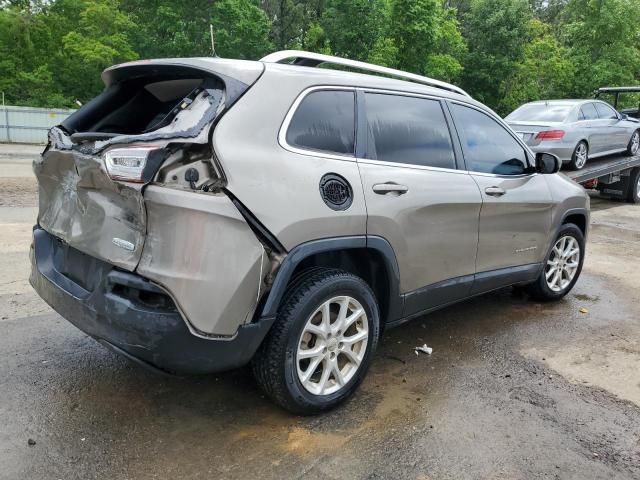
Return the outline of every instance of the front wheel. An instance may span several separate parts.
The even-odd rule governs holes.
[[[572,170],[579,170],[583,168],[587,162],[588,158],[588,144],[584,141],[580,141],[576,146],[570,160],[569,167]]]
[[[291,412],[304,415],[315,414],[332,408],[351,396],[364,377],[378,342],[380,331],[378,306],[373,291],[361,278],[344,271],[332,269],[315,269],[295,279],[286,295],[275,323],[253,360],[253,369],[257,382],[272,400]]]
[[[633,156],[637,155],[640,150],[640,130],[636,130],[632,135],[632,136],[627,147],[627,153],[629,156]]]
[[[582,269],[585,252],[585,242],[583,232],[574,224],[564,224],[560,230],[545,260],[544,266],[537,280],[527,288],[532,297],[539,300],[558,300],[565,296],[573,287],[577,281]]]

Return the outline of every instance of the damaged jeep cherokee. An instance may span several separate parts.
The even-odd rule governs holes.
[[[213,58],[136,61],[108,68],[103,74],[106,90],[50,131],[48,145],[33,167],[39,183],[39,216],[33,232],[31,283],[40,296],[67,320],[105,346],[145,366],[177,374],[223,371],[251,363],[258,383],[275,402],[295,413],[308,414],[327,410],[350,396],[364,377],[384,329],[461,300],[506,286],[523,285],[536,299],[561,299],[575,284],[582,268],[589,215],[588,198],[580,187],[558,174],[559,159],[544,152],[535,156],[498,116],[454,85],[388,68],[306,52],[284,51],[254,62]],[[334,64],[342,70],[315,67]]]

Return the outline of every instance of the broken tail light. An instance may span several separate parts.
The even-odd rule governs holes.
[[[116,180],[135,183],[144,183],[143,173],[149,157],[151,153],[161,149],[156,146],[139,145],[123,148],[115,148],[106,152],[104,157],[106,169],[111,179]]]
[[[565,131],[561,130],[549,130],[545,131],[541,131],[537,134],[535,138],[538,140],[542,140],[561,139],[565,135]]]

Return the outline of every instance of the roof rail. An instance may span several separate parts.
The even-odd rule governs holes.
[[[444,82],[415,74],[372,64],[338,57],[315,53],[297,50],[284,50],[269,54],[261,59],[262,62],[275,63],[284,63],[285,60],[292,60],[290,63],[294,65],[314,67],[324,63],[345,66],[364,71],[386,75],[445,90],[469,97],[471,96],[462,89],[454,85]]]

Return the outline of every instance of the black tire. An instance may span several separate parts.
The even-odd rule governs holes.
[[[559,300],[572,290],[580,275],[583,265],[585,254],[585,241],[583,232],[575,224],[567,223],[562,226],[557,236],[553,241],[545,258],[544,262],[544,266],[537,280],[527,287],[528,292],[531,297],[537,300],[546,301],[554,301]],[[556,243],[564,237],[573,237],[577,242],[580,248],[578,265],[574,276],[570,283],[559,291],[555,291],[551,289],[546,280],[547,266]]]
[[[640,203],[640,167],[635,167],[631,172],[629,178],[629,182],[627,190],[627,198],[626,200],[630,203]]]
[[[627,149],[627,155],[632,156],[638,155],[640,152],[640,129],[637,129],[632,135],[628,144]]]
[[[568,164],[569,169],[574,170],[579,170],[583,168],[588,161],[588,154],[589,150],[587,142],[582,139],[575,147],[571,157],[571,161]],[[582,162],[579,157],[580,153],[580,149],[586,149],[585,154],[587,158]]]
[[[293,281],[284,297],[276,321],[252,361],[253,372],[258,384],[274,402],[291,412],[302,415],[317,414],[335,407],[353,394],[365,375],[377,346],[380,334],[379,308],[373,291],[361,278],[341,270],[316,268],[299,276]],[[305,388],[298,377],[297,366],[297,349],[304,328],[314,311],[324,303],[332,298],[341,295],[348,295],[360,303],[366,314],[369,333],[363,359],[351,379],[337,391],[328,395],[314,395]]]

